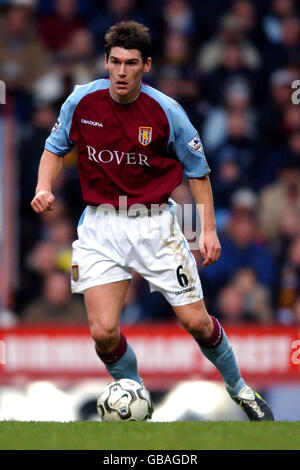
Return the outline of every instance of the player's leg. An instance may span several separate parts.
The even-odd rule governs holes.
[[[129,279],[121,281],[100,285],[89,288],[84,291],[84,297],[90,331],[91,335],[95,342],[95,346],[98,356],[104,363],[106,368],[115,380],[123,378],[128,378],[143,383],[138,373],[136,356],[131,346],[127,341],[125,336],[120,329],[120,317],[123,309],[124,301],[130,283]]]
[[[218,369],[224,380],[228,391],[232,393],[237,394],[246,385],[241,376],[232,348],[229,343],[225,333],[222,327],[217,319],[209,315],[207,311],[203,300],[185,305],[177,306],[173,306],[174,311],[179,320],[187,331],[191,334],[199,345],[203,353]]]
[[[186,330],[192,335],[200,347],[205,356],[216,366],[224,380],[228,391],[236,394],[242,389],[245,384],[241,376],[232,348],[229,343],[225,333],[222,327],[217,319],[209,315],[207,311],[203,300],[184,305],[172,307],[177,317]]]
[[[152,240],[148,236],[147,243],[141,243],[136,247],[139,251],[139,265],[131,266],[150,282],[151,291],[160,291],[172,307],[175,313],[183,325],[196,340],[203,353],[217,368],[225,381],[226,387],[232,398],[240,404],[246,412],[250,419],[273,419],[272,412],[266,403],[246,385],[241,375],[231,346],[223,329],[218,320],[208,314],[203,299],[203,293],[196,262],[190,250],[186,239],[181,231],[176,217],[174,213],[165,212],[161,214],[159,222],[163,236]]]
[[[256,393],[251,388],[247,386],[241,375],[233,352],[224,330],[217,319],[209,315],[207,311],[203,300],[189,304],[178,306],[173,306],[174,311],[179,320],[185,328],[194,338],[198,344],[203,354],[213,363],[220,373],[226,385],[227,390],[232,398],[242,407],[251,420],[274,420],[273,414],[268,404]]]
[[[131,270],[123,265],[124,254],[120,253],[119,220],[114,211],[110,212],[91,206],[87,206],[80,219],[78,226],[78,239],[73,243],[71,288],[73,293],[84,294],[85,303],[90,330],[95,343],[96,351],[100,359],[104,362],[107,369],[116,380],[126,377],[141,382],[137,369],[136,358],[134,353],[120,329],[120,318],[131,277]]]

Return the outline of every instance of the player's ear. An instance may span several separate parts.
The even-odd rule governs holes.
[[[105,68],[107,71],[108,67],[108,58],[106,54],[105,56]]]
[[[146,73],[150,71],[151,69],[152,60],[151,57],[148,57],[145,62],[144,67],[144,73]]]

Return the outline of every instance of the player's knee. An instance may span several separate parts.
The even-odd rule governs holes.
[[[100,352],[105,352],[110,351],[117,343],[119,339],[119,332],[118,328],[108,327],[104,328],[103,326],[98,324],[93,324],[95,325],[90,326],[91,335],[97,346]]]
[[[197,315],[193,315],[189,318],[183,323],[184,328],[193,336],[200,339],[209,337],[210,335],[211,325],[211,321],[209,316],[207,315],[203,315],[198,313]]]

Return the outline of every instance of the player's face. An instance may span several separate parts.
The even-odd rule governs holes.
[[[105,68],[108,70],[110,78],[110,88],[111,96],[117,101],[126,103],[132,101],[137,97],[140,90],[141,82],[144,73],[150,71],[151,65],[151,58],[148,58],[144,64],[140,51],[136,49],[125,49],[121,47],[111,47],[109,58],[105,62]]]

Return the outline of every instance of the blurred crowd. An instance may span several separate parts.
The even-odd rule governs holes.
[[[194,250],[209,312],[227,324],[300,324],[300,106],[293,99],[297,90],[291,88],[294,80],[300,79],[300,10],[298,0],[211,0],[205,3],[194,0],[50,0],[24,0],[0,1],[0,79],[5,82],[7,90],[7,105],[0,107],[0,114],[13,113],[18,131],[17,149],[19,176],[19,262],[20,274],[15,299],[15,311],[19,322],[86,322],[82,296],[71,295],[69,283],[72,241],[76,238],[76,226],[83,209],[76,165],[76,151],[65,157],[65,171],[55,185],[55,210],[37,216],[29,206],[35,190],[38,165],[45,141],[57,117],[60,107],[75,85],[107,76],[104,67],[104,33],[111,25],[120,20],[134,19],[150,27],[153,40],[153,69],[144,81],[177,100],[187,112],[193,125],[199,130],[211,172],[216,218],[222,250],[221,260],[203,270],[199,251]],[[134,273],[123,314],[123,324],[146,321],[175,320],[171,309],[160,294],[150,294],[148,285],[138,274]],[[180,204],[191,202],[188,184],[185,180],[172,197]]]

